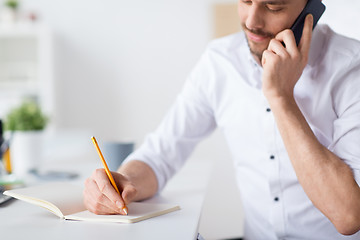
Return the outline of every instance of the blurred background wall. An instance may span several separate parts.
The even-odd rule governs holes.
[[[148,1],[142,0],[135,1],[115,0],[20,0],[20,9],[23,15],[36,15],[36,22],[46,26],[51,36],[51,65],[43,65],[51,80],[49,97],[52,127],[57,130],[77,131],[81,130],[105,140],[134,140],[138,146],[147,133],[153,131],[176,97],[189,73],[210,40],[217,36],[224,34],[221,29],[231,24],[230,30],[238,28],[238,22],[233,22],[236,17],[236,0],[183,0],[179,1],[159,0]],[[221,133],[216,132],[210,138],[201,143],[194,153],[193,158],[213,162],[216,170],[211,180],[200,225],[200,231],[206,239],[219,239],[241,235],[242,231],[242,215],[233,175],[230,157]],[[360,23],[360,2],[356,0],[339,1],[335,0],[323,0],[328,8],[320,22],[329,24],[334,30],[360,40],[360,31],[357,27]]]

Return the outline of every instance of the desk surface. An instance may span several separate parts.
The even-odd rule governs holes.
[[[183,168],[168,184],[160,194],[151,199],[146,202],[159,203],[175,203],[180,205],[181,210],[144,221],[132,224],[106,223],[101,223],[68,221],[60,219],[56,216],[48,211],[37,206],[18,200],[12,200],[9,204],[0,205],[0,229],[1,239],[59,239],[63,240],[74,239],[120,239],[129,239],[133,240],[140,239],[177,239],[181,240],[192,239],[196,239],[201,211],[211,167],[205,163],[201,163],[197,161],[189,160]],[[84,165],[83,161],[71,162],[71,166],[79,164],[78,169],[82,169],[81,176],[77,181],[81,183],[85,178],[91,174],[92,170],[100,166],[96,161],[90,161]],[[66,170],[63,163],[56,168],[56,164],[52,163],[50,168],[54,170]]]

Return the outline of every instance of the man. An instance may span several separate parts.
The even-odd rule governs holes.
[[[242,197],[245,216],[245,239],[344,239],[360,239],[360,133],[360,43],[338,35],[325,25],[317,26],[312,34],[313,17],[307,16],[300,45],[296,46],[294,35],[289,29],[306,4],[308,0],[240,0],[237,8],[244,31],[212,42],[191,74],[176,102],[157,130],[148,136],[145,142],[120,168],[114,177],[122,192],[120,197],[112,188],[103,170],[98,170],[85,182],[84,201],[89,210],[99,214],[124,213],[122,207],[129,202],[149,198],[162,189],[167,181],[181,166],[198,142],[218,127],[224,132],[234,159],[237,180]]]

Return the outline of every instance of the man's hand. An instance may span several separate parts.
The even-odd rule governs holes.
[[[277,34],[275,38],[270,41],[268,49],[264,51],[262,56],[263,76],[263,91],[266,98],[270,101],[279,97],[293,98],[293,90],[296,83],[300,77],[307,63],[310,46],[311,42],[313,21],[313,17],[310,14],[306,17],[302,37],[298,47],[297,47],[293,33],[289,28]]]
[[[84,193],[83,191],[84,203],[88,210],[96,214],[126,214],[123,210],[124,206],[128,204],[133,201],[137,194],[137,191],[133,184],[124,176],[117,172],[111,172],[118,187],[121,193],[121,196],[118,194],[111,184],[104,169],[96,169],[90,178],[86,179],[85,184]]]
[[[157,178],[152,168],[145,163],[141,161],[134,160],[122,165],[117,172],[111,172],[117,186],[121,194],[120,196],[111,184],[104,169],[98,169],[93,172],[92,176],[85,181],[85,186],[83,194],[84,204],[88,210],[96,214],[126,214],[122,209],[131,202],[143,200],[152,197],[157,191],[158,185]]]

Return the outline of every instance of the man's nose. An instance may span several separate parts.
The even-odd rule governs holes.
[[[264,27],[264,23],[265,23],[263,14],[260,8],[260,6],[257,6],[253,4],[250,8],[248,14],[246,21],[246,27],[249,29],[261,29]]]

